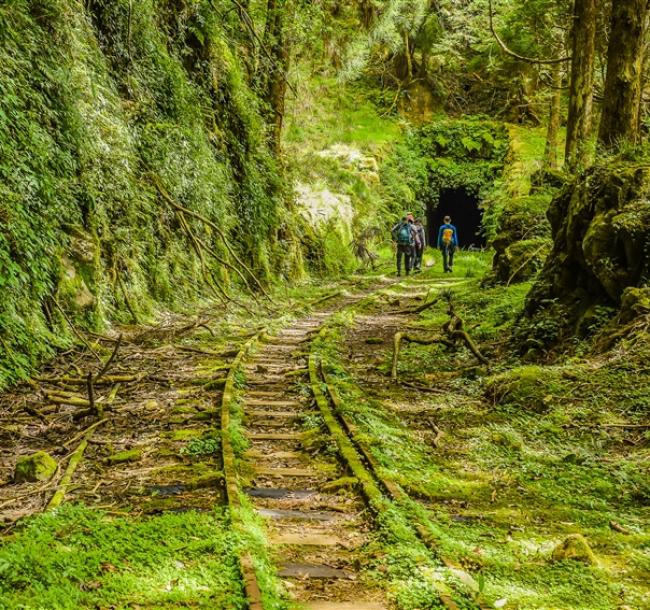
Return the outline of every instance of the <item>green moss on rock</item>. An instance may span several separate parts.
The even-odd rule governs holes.
[[[567,561],[567,560],[580,562],[589,565],[596,565],[597,561],[596,557],[587,540],[582,534],[573,534],[569,536],[552,551],[552,561]]]
[[[18,483],[27,482],[46,481],[52,478],[57,468],[57,463],[46,451],[40,451],[30,455],[20,457],[15,465],[14,476],[14,481]]]

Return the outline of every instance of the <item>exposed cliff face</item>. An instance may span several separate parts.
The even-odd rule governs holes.
[[[541,274],[528,299],[527,311],[529,318],[555,312],[565,331],[575,332],[588,328],[597,306],[622,307],[634,290],[646,286],[650,276],[650,165],[628,165],[593,167],[564,189],[553,201],[548,214],[554,237],[554,245]]]
[[[70,331],[60,311],[65,309],[78,325],[93,326],[108,318],[127,319],[150,310],[156,302],[178,303],[201,294],[220,294],[239,278],[216,260],[230,258],[228,244],[262,276],[270,276],[280,260],[300,260],[287,251],[294,247],[281,222],[286,222],[285,192],[277,162],[269,150],[258,99],[249,85],[249,51],[235,12],[218,10],[218,3],[199,0],[173,2],[114,0],[17,0],[0,6],[0,346],[0,387],[69,339]],[[197,214],[223,230],[223,237]],[[171,202],[191,210],[194,214],[183,212]]]

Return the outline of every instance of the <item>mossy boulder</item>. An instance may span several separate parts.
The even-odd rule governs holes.
[[[548,238],[536,238],[527,240],[516,241],[508,245],[502,253],[494,262],[494,270],[498,278],[503,282],[516,283],[528,280],[541,269],[553,243]]]
[[[552,551],[552,560],[557,562],[570,560],[580,562],[589,565],[596,565],[597,561],[596,557],[587,540],[582,534],[573,534],[569,536]]]
[[[624,294],[628,300],[627,313],[634,313],[628,303],[635,298],[633,293],[627,292],[629,288],[642,288],[650,272],[650,165],[619,163],[589,169],[558,195],[551,204],[548,214],[553,236],[553,246],[542,271],[527,300],[526,311],[529,320],[543,314],[550,307],[563,306],[565,313],[561,323],[568,329],[559,336],[568,337],[586,327],[581,321],[585,313],[595,305],[610,306],[618,309],[625,307]]]
[[[29,482],[46,481],[52,478],[57,468],[57,463],[46,451],[40,451],[33,454],[20,457],[15,465],[14,474],[14,480],[16,483]]]
[[[551,195],[547,193],[517,198],[507,204],[500,216],[498,233],[491,243],[495,253],[490,281],[500,283],[525,281],[540,270],[551,248],[550,226],[546,217],[546,212],[551,200]]]
[[[533,192],[550,188],[558,189],[564,187],[570,176],[559,170],[545,168],[538,170],[531,175],[531,184]]]
[[[619,323],[625,324],[630,322],[637,317],[644,316],[650,314],[650,287],[644,287],[640,288],[634,287],[629,287],[624,290],[621,299],[621,304],[619,316]]]
[[[567,382],[562,380],[559,374],[548,367],[541,367],[531,365],[513,369],[507,372],[491,376],[486,380],[484,388],[484,395],[491,402],[495,404],[513,404],[525,410],[535,412],[544,412],[552,405],[554,396],[563,395],[566,390]]]

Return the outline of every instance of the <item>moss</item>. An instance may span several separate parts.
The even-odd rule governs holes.
[[[597,561],[595,556],[586,538],[580,534],[574,534],[569,536],[553,550],[552,555],[553,561],[567,561],[567,560],[580,562],[589,565],[596,565]]]
[[[132,462],[139,461],[142,456],[142,448],[136,448],[132,449],[118,452],[107,457],[106,460],[110,463],[117,463]]]
[[[547,410],[568,385],[567,380],[563,379],[559,370],[551,371],[546,367],[530,365],[512,369],[506,372],[488,377],[485,382],[484,396],[492,403],[501,405],[506,404],[515,405],[527,411],[542,412]]]
[[[326,483],[321,486],[322,491],[329,493],[337,493],[342,491],[346,491],[353,490],[359,483],[358,479],[354,477],[343,477]]]
[[[47,0],[36,5],[28,0],[18,0],[0,10],[0,61],[4,67],[0,82],[7,119],[0,127],[0,159],[0,186],[0,263],[5,297],[0,303],[0,387],[25,376],[40,362],[76,339],[53,299],[65,309],[77,328],[97,328],[112,320],[132,322],[132,312],[142,321],[162,306],[180,307],[211,294],[200,262],[174,210],[161,197],[151,178],[155,174],[172,198],[222,227],[231,246],[266,280],[283,262],[284,244],[293,241],[294,226],[281,218],[288,199],[280,166],[268,148],[256,93],[250,88],[243,68],[249,41],[231,37],[241,26],[235,13],[222,19],[208,0],[178,4],[148,0],[132,4],[128,1],[76,3],[71,0]],[[189,223],[194,234],[228,258],[223,244],[204,223],[192,218]],[[216,275],[226,288],[241,288],[239,279],[207,256],[207,273]],[[246,235],[236,227],[246,225]]]
[[[18,483],[27,482],[46,481],[52,478],[57,469],[57,463],[46,451],[40,451],[33,454],[19,457],[16,463],[14,473],[14,481]]]
[[[169,431],[161,433],[161,437],[174,441],[182,441],[194,439],[199,438],[204,435],[206,431],[202,429],[180,429],[178,430]]]

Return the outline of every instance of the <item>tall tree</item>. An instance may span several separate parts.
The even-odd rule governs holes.
[[[290,62],[290,43],[287,34],[287,22],[290,16],[290,0],[268,0],[267,5],[266,22],[264,36],[261,47],[257,78],[258,87],[267,106],[266,112],[268,124],[270,128],[270,142],[272,147],[276,152],[280,152],[281,142],[281,137],[285,113],[285,102],[288,85],[288,74]]]
[[[575,0],[573,16],[572,37],[572,57],[569,102],[565,156],[567,166],[570,171],[574,171],[586,162],[587,148],[588,142],[591,135],[592,121],[594,70],[596,30],[596,0]]]
[[[639,117],[642,89],[642,77],[646,35],[650,0],[614,0],[612,8],[610,33],[607,57],[607,73],[605,83],[601,122],[598,135],[599,143],[608,149],[620,142],[636,142],[639,131]]]
[[[550,169],[558,169],[558,139],[561,121],[562,97],[562,84],[563,78],[561,65],[558,63],[553,66],[552,79],[552,87],[549,116],[544,159],[544,167]]]

